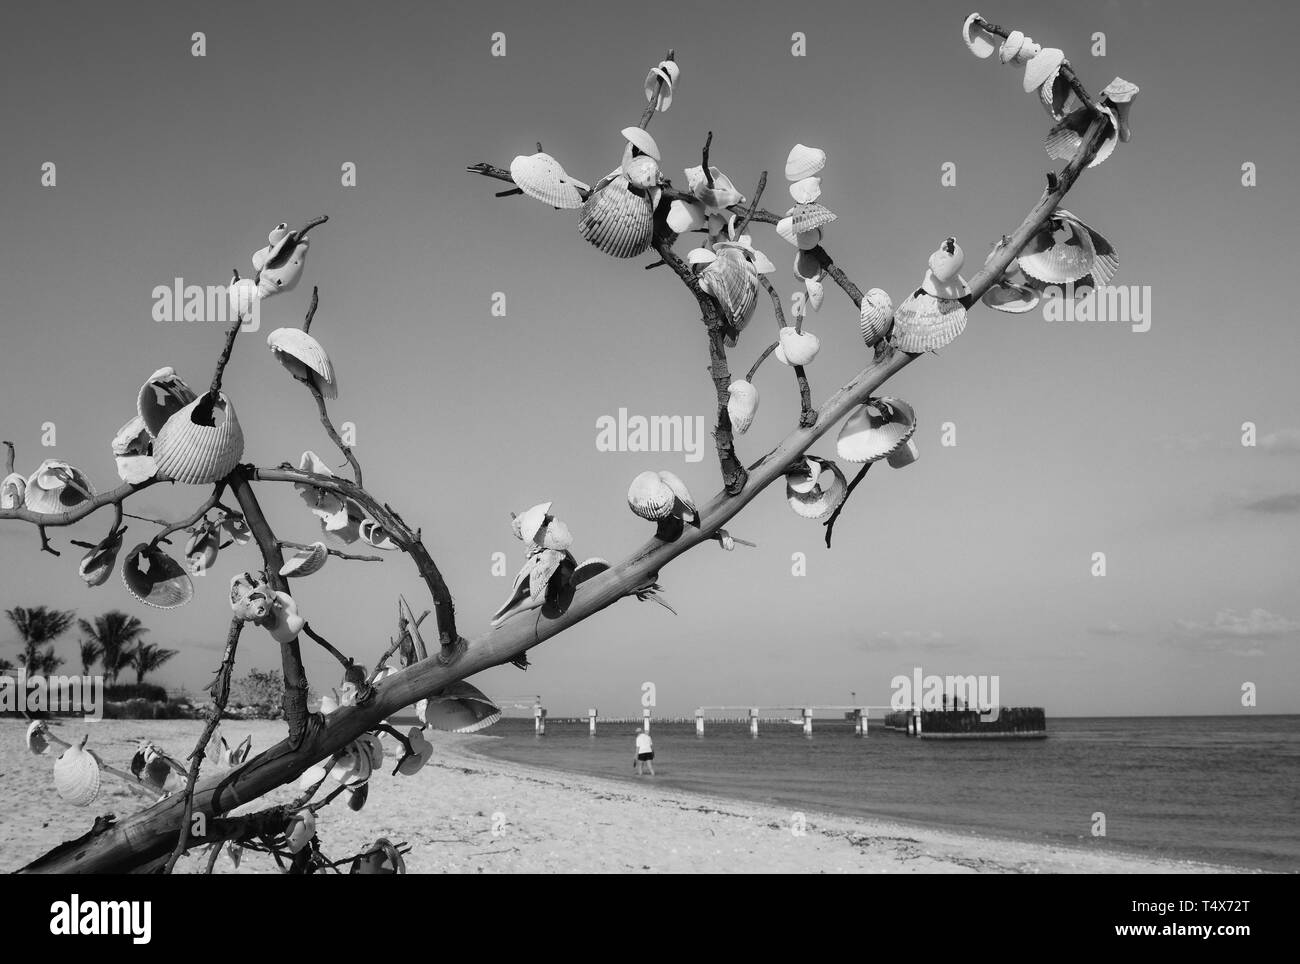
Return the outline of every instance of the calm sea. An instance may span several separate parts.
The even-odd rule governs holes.
[[[786,722],[766,722],[755,739],[744,724],[710,724],[700,739],[691,724],[654,724],[656,784],[769,804],[781,821],[797,810],[886,817],[1037,841],[1114,849],[1278,871],[1300,871],[1300,716],[1049,719],[1048,739],[1009,741],[927,741],[887,731],[875,720],[867,739],[853,736],[851,724],[817,720],[811,737]],[[632,781],[634,725],[603,724],[591,738],[585,724],[548,723],[545,737],[534,736],[532,719],[505,719],[488,730],[482,748],[497,758]],[[1095,812],[1105,813],[1105,838],[1090,835]]]

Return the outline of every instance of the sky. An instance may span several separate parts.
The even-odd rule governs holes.
[[[624,502],[628,482],[645,468],[675,471],[701,501],[720,488],[716,458],[599,450],[597,421],[607,415],[710,415],[713,399],[705,335],[693,299],[668,272],[606,257],[578,237],[575,212],[558,212],[463,170],[480,160],[504,167],[539,142],[575,176],[593,183],[620,162],[621,128],[639,121],[644,73],[673,47],[682,70],[672,105],[649,126],[678,185],[712,129],[712,158],[747,194],[766,169],[765,208],[785,209],[784,157],[797,141],[827,150],[822,201],[838,213],[824,246],[855,282],[905,297],[943,237],[956,235],[974,274],[993,240],[1017,225],[1042,192],[1048,116],[1020,86],[1020,70],[971,56],[959,37],[968,6],[949,4],[751,3],[659,4],[641,20],[603,4],[286,3],[131,7],[84,3],[13,8],[0,41],[0,282],[0,437],[15,441],[22,473],[53,456],[77,464],[102,491],[118,484],[109,444],[150,372],[169,364],[196,386],[209,381],[225,326],[152,320],[156,286],[224,284],[279,223],[330,215],[313,233],[304,283],[264,303],[261,332],[240,334],[224,383],[246,434],[245,461],[274,466],[311,449],[339,465],[309,396],[265,349],[269,329],[300,323],[315,283],[322,300],[313,328],[340,376],[334,421],[353,423],[369,489],[417,526],[446,576],[465,636],[482,633],[524,558],[508,514],[546,500],[575,533],[575,555],[619,559],[651,534]],[[918,463],[871,473],[843,514],[828,552],[821,525],[795,517],[774,485],[728,526],[759,549],[700,546],[660,573],[677,615],[628,598],[531,652],[532,669],[496,668],[473,680],[496,697],[540,696],[552,712],[636,713],[650,681],[661,713],[687,713],[700,704],[887,703],[896,673],[998,675],[1003,704],[1046,706],[1049,715],[1300,712],[1300,480],[1300,340],[1291,306],[1298,140],[1290,48],[1300,16],[1293,4],[1123,3],[997,3],[985,16],[1064,50],[1093,92],[1118,75],[1140,85],[1131,141],[1082,178],[1065,202],[1119,248],[1118,284],[1139,286],[1150,300],[1150,330],[973,309],[964,335],[888,383],[918,411]],[[111,520],[107,510],[51,536],[62,557],[41,554],[31,525],[0,521],[0,606],[48,604],[89,617],[117,607],[142,617],[152,642],[181,651],[157,680],[198,690],[218,663],[228,621],[227,576],[259,565],[253,546],[225,551],[189,606],[163,613],[134,602],[116,577],[94,590],[77,579],[75,538],[96,542]],[[422,611],[428,599],[410,561],[396,553],[380,564],[339,561],[294,586],[299,606],[318,632],[366,663],[394,633],[398,593]],[[808,324],[824,345],[807,373],[819,402],[869,363],[853,304],[832,287]],[[752,463],[797,424],[798,396],[790,373],[770,360],[756,376],[762,406],[738,453]],[[263,483],[258,494],[281,538],[311,542],[317,528],[288,485]],[[142,491],[126,511],[176,519],[200,503],[208,489],[176,485]],[[731,356],[733,372],[747,369],[773,333],[765,303]],[[764,225],[753,239],[779,266],[772,280],[788,300],[792,249]],[[237,672],[280,665],[269,634],[245,633]],[[338,684],[337,663],[304,641],[315,689]],[[14,657],[17,637],[1,625],[0,656]],[[1241,707],[1246,682],[1258,686],[1257,707]],[[1243,422],[1255,423],[1258,445],[1242,446]],[[956,186],[941,185],[941,165],[956,164]],[[76,665],[75,632],[57,646]],[[793,33],[806,37],[806,56],[791,56]],[[130,521],[129,543],[155,527]],[[833,433],[812,449],[833,458]]]

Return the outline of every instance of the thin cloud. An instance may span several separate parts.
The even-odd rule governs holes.
[[[1258,438],[1258,446],[1264,451],[1275,454],[1300,454],[1300,428],[1289,428],[1266,434]]]
[[[863,648],[874,651],[892,651],[922,649],[951,649],[955,644],[945,638],[942,632],[933,630],[925,631],[911,629],[899,632],[881,631],[877,636],[863,644]]]
[[[1128,635],[1128,631],[1119,624],[1113,621],[1104,625],[1087,627],[1087,632],[1092,635],[1107,637],[1118,637]]]
[[[1249,511],[1270,514],[1287,514],[1300,513],[1300,493],[1286,493],[1255,500],[1244,504],[1243,508]]]
[[[1293,637],[1300,633],[1300,621],[1258,607],[1245,613],[1230,609],[1220,609],[1210,621],[1178,620],[1175,625],[1174,636],[1183,641],[1203,644],[1211,647],[1226,646],[1233,651],[1249,655],[1258,643]],[[1249,648],[1242,652],[1243,643]]]

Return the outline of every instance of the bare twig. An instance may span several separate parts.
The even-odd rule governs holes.
[[[309,333],[316,312],[319,304],[318,286],[313,286],[312,293],[312,298],[307,312],[305,316],[302,328],[304,333]]]
[[[847,486],[844,498],[824,523],[825,529],[825,543],[827,548],[831,547],[832,534],[835,523],[841,513],[853,491],[866,475],[873,462],[866,462]]]
[[[224,478],[216,483],[213,491],[206,501],[188,516],[175,522],[165,523],[163,528],[151,539],[150,545],[155,547],[165,540],[171,533],[193,526],[218,504],[226,486]]]
[[[348,553],[330,547],[326,547],[327,554],[349,561],[378,562],[384,562],[384,557],[374,555],[365,555]],[[284,540],[280,540],[280,547],[301,550],[312,549],[314,545]]]

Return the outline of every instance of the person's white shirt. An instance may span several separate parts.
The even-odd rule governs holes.
[[[638,754],[651,753],[653,745],[651,737],[648,733],[642,732],[636,735],[636,751]]]

